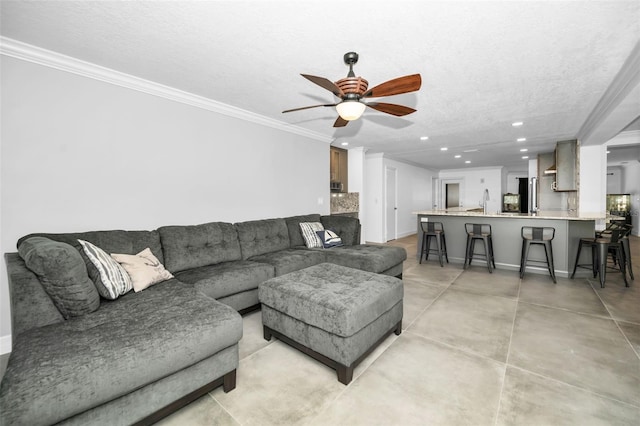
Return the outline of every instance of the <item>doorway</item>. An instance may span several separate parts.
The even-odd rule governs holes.
[[[520,196],[520,213],[529,213],[529,178],[518,178],[519,182],[518,189],[518,193]]]
[[[397,169],[388,167],[386,169],[386,189],[385,212],[386,219],[385,222],[385,241],[395,240],[397,237]]]
[[[447,183],[445,186],[445,204],[446,208],[459,207],[460,193],[460,187],[459,183]]]

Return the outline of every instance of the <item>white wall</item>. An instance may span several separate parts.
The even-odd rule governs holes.
[[[584,146],[580,145],[580,160],[579,164],[580,168],[580,191],[578,211],[581,216],[604,216],[606,208],[606,149],[605,145],[598,145]],[[604,227],[604,221],[597,221],[596,226],[599,230]]]
[[[372,242],[384,242],[384,174],[384,163],[383,154],[379,153],[375,154],[365,154],[365,160],[364,173],[367,184],[364,188],[364,213],[366,221],[362,222],[362,236],[365,241]]]
[[[621,193],[627,193],[631,194],[631,209],[633,229],[633,235],[640,236],[640,162],[636,161],[633,161],[624,166],[624,178]]]
[[[431,209],[432,201],[432,178],[438,174],[434,171],[386,158],[381,154],[366,155],[365,166],[366,185],[365,196],[365,202],[367,206],[366,217],[366,241],[380,243],[385,241],[385,170],[388,166],[397,170],[397,199],[398,203],[397,237],[401,238],[416,233],[416,216],[412,214],[414,211]]]
[[[33,232],[64,232],[112,229],[151,229],[170,224],[194,224],[215,221],[234,222],[315,212],[329,214],[329,146],[327,142],[250,122],[66,72],[3,56],[1,74],[2,94],[0,252],[16,251],[15,243],[20,236]],[[10,334],[8,291],[5,264],[1,261],[0,286],[0,339]]]
[[[483,194],[485,189],[489,189],[490,200],[488,203],[488,210],[492,213],[501,209],[502,179],[502,167],[492,167],[490,168],[447,169],[439,171],[439,177],[441,182],[450,179],[463,179],[465,184],[460,186],[460,198],[462,202],[462,207],[468,209],[479,208],[482,204]]]
[[[606,194],[615,194],[622,193],[623,168],[619,166],[613,166],[607,167],[606,182]]]

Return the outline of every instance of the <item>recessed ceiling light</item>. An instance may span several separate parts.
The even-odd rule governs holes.
[[[423,136],[419,138],[421,139],[419,140],[425,141],[429,139],[429,137],[427,136]]]
[[[350,144],[347,142],[342,142],[341,145],[343,146],[347,146]]]
[[[524,148],[520,149],[520,152],[526,152],[529,150],[527,148]]]
[[[454,158],[461,158],[461,155],[455,155]]]
[[[606,151],[606,154],[610,154],[610,151]]]
[[[442,151],[446,151],[449,149],[446,147],[441,147],[440,150]]]
[[[470,160],[466,160],[465,163],[465,164],[469,164],[472,162]]]
[[[522,156],[522,159],[527,159],[530,157],[528,156]]]
[[[519,127],[523,125],[524,123],[520,121],[516,122],[513,122],[512,125],[514,127]]]
[[[518,137],[517,142],[522,142],[526,141],[526,138],[522,137],[524,138],[519,138]]]

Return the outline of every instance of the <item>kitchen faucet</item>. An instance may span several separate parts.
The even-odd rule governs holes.
[[[487,201],[491,200],[490,199],[489,192],[487,188],[485,188],[483,195],[483,199],[482,203],[483,207],[483,214],[487,215]]]

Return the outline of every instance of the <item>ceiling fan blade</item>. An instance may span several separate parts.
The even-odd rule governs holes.
[[[319,107],[334,107],[337,105],[335,104],[318,104],[320,105],[315,105],[303,107],[292,109],[286,110],[281,113],[284,113],[292,112],[296,111],[308,109]]]
[[[367,106],[381,112],[387,113],[396,116],[402,116],[410,114],[416,111],[415,109],[401,105],[386,103],[380,103],[374,102],[372,103],[366,103]]]
[[[362,97],[377,97],[390,96],[419,90],[421,86],[421,77],[419,73],[402,77],[396,78],[380,84],[367,91]]]
[[[340,88],[333,82],[323,77],[314,76],[306,74],[300,74],[305,78],[312,82],[329,91],[333,93],[337,97],[341,98],[345,95]]]
[[[350,122],[346,120],[339,116],[338,117],[333,126],[334,127],[343,127],[347,125]]]

